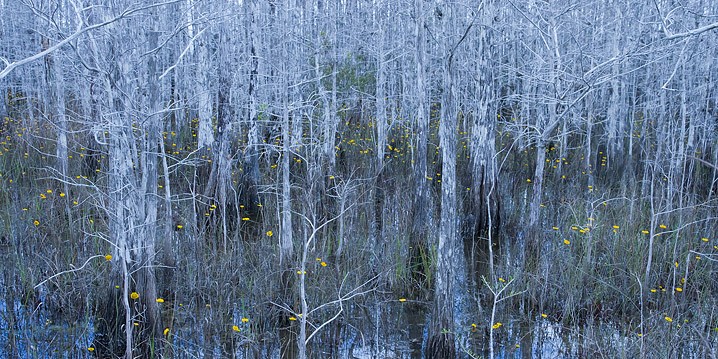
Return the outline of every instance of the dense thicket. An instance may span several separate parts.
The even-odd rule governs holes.
[[[428,308],[426,356],[440,358],[513,347],[513,338],[501,331],[511,322],[550,320],[569,327],[600,321],[616,327],[625,339],[622,354],[666,357],[684,353],[716,357],[718,327],[716,267],[718,253],[718,5],[704,1],[656,1],[643,6],[619,1],[295,1],[115,1],[104,6],[78,0],[0,2],[0,117],[3,121],[0,163],[1,246],[5,353],[15,357],[48,350],[108,356],[185,356],[192,352],[229,356],[317,357],[354,349],[346,340],[365,332],[376,357],[381,355],[403,323],[386,323],[401,307]],[[605,344],[584,342],[578,355],[605,354]]]

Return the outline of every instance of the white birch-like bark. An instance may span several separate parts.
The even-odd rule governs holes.
[[[292,125],[290,119],[290,108],[289,89],[290,83],[289,68],[287,64],[289,51],[288,49],[289,45],[284,41],[281,49],[284,60],[282,71],[281,95],[282,105],[282,141],[283,145],[282,152],[282,190],[281,194],[282,202],[282,213],[280,241],[280,265],[291,266],[293,258],[293,237],[292,214],[291,181],[290,181],[292,154],[292,147],[293,137],[290,131]],[[288,9],[284,8],[282,17],[286,20],[289,20]]]
[[[412,155],[412,166],[416,185],[413,204],[414,214],[412,229],[415,233],[414,238],[419,237],[424,238],[426,231],[432,222],[427,181],[429,176],[427,165],[428,130],[429,124],[425,59],[425,47],[426,43],[425,32],[425,12],[422,0],[416,0],[414,5],[416,16],[416,22],[414,28],[414,38],[415,44],[414,53],[416,85],[415,93],[417,98],[415,113],[415,126],[416,138]]]
[[[496,181],[495,136],[496,112],[488,106],[493,101],[491,87],[497,86],[492,77],[492,70],[489,65],[490,36],[486,30],[479,30],[476,53],[478,60],[476,66],[476,80],[473,84],[475,91],[473,98],[474,106],[473,123],[471,123],[469,140],[472,166],[472,186],[471,191],[473,198],[474,208],[476,212],[476,225],[480,231],[486,230],[486,236],[488,244],[489,278],[494,281],[494,241],[492,225],[492,215],[498,212],[496,200],[497,196],[495,186]],[[490,16],[494,16],[493,7],[482,10]]]
[[[202,40],[198,40],[197,57],[197,71],[196,75],[197,81],[197,90],[199,123],[197,132],[198,148],[211,147],[214,143],[214,138],[212,102],[213,95],[212,92],[212,67],[213,61],[209,49],[210,44],[209,39],[210,34],[204,33]]]
[[[384,165],[384,159],[387,142],[387,131],[386,99],[385,86],[386,78],[385,53],[384,49],[385,37],[385,24],[383,24],[381,18],[375,19],[377,45],[376,54],[376,81],[375,85],[376,125],[376,163],[377,167],[375,173],[380,173]],[[374,14],[381,12],[381,4]]]

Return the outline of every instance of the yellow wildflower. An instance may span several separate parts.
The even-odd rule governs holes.
[[[249,321],[249,319],[245,317],[244,316],[241,320],[242,323],[248,323]]]
[[[164,299],[162,298],[157,298],[156,301],[158,303],[164,303]]]
[[[664,319],[668,322],[670,323],[674,321],[673,320],[671,317],[667,316],[665,316]]]
[[[139,299],[140,295],[136,292],[133,292],[130,294],[130,298],[134,300],[135,300]]]
[[[168,328],[167,326],[163,331],[163,335],[166,336],[169,334],[170,330],[169,326]]]
[[[406,298],[399,298],[398,301],[403,303],[404,302],[408,301],[407,300]]]
[[[104,257],[106,261],[111,261],[113,257],[112,256],[111,254],[106,254]]]
[[[95,348],[93,347],[89,347],[86,349],[90,352],[94,352]]]
[[[503,324],[499,322],[496,323],[492,325],[492,329],[496,329],[500,328]]]
[[[268,237],[272,237],[273,235],[273,231],[270,230],[266,232],[266,234]]]
[[[38,220],[34,220],[33,223],[35,226],[39,226],[40,222]]]
[[[548,315],[544,313],[543,314],[542,312],[541,317],[545,319],[545,317],[546,319]]]
[[[240,329],[237,325],[233,325],[232,328],[233,331],[238,332],[240,331]]]
[[[563,242],[565,245],[570,245],[571,242],[567,239],[564,239]]]
[[[323,261],[319,264],[323,267],[326,267],[327,265],[327,263]]]

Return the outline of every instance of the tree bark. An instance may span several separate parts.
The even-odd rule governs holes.
[[[456,163],[456,138],[457,120],[454,102],[452,70],[452,54],[445,59],[443,71],[443,90],[441,106],[441,121],[439,128],[442,164],[441,189],[441,212],[436,263],[436,280],[434,300],[434,320],[430,333],[428,352],[436,358],[455,358],[454,328],[454,310],[456,281],[455,277],[457,269],[455,263],[457,240]]]

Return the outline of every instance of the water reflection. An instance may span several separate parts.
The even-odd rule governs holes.
[[[431,318],[427,309],[429,303],[417,301],[388,301],[376,306],[373,312],[355,306],[347,310],[347,319],[338,323],[336,328],[331,329],[335,334],[320,336],[311,346],[313,357],[362,359],[379,358],[423,359],[427,338],[427,325]],[[528,320],[518,317],[503,318],[504,323],[495,333],[495,359],[551,358],[640,357],[640,337],[617,324],[590,320],[581,324],[567,326],[548,317]],[[93,324],[91,320],[62,320],[55,322],[47,318],[54,317],[41,308],[29,308],[18,301],[10,305],[0,300],[0,342],[4,343],[0,349],[0,358],[77,358],[94,357],[88,349],[93,339]],[[169,357],[180,358],[279,358],[279,339],[269,333],[263,340],[239,342],[231,346],[224,345],[221,333],[204,318],[187,327],[175,326],[170,345],[171,353]],[[480,323],[475,327],[467,323],[456,332],[459,341],[461,358],[488,358],[488,323]],[[668,353],[675,357],[698,358],[712,355],[709,349],[699,349],[697,344],[688,343],[682,346],[674,346],[666,350],[651,348],[656,353]],[[652,343],[670,345],[666,340],[656,337]],[[644,353],[645,357],[660,357],[653,355]],[[707,340],[715,342],[715,337]]]

